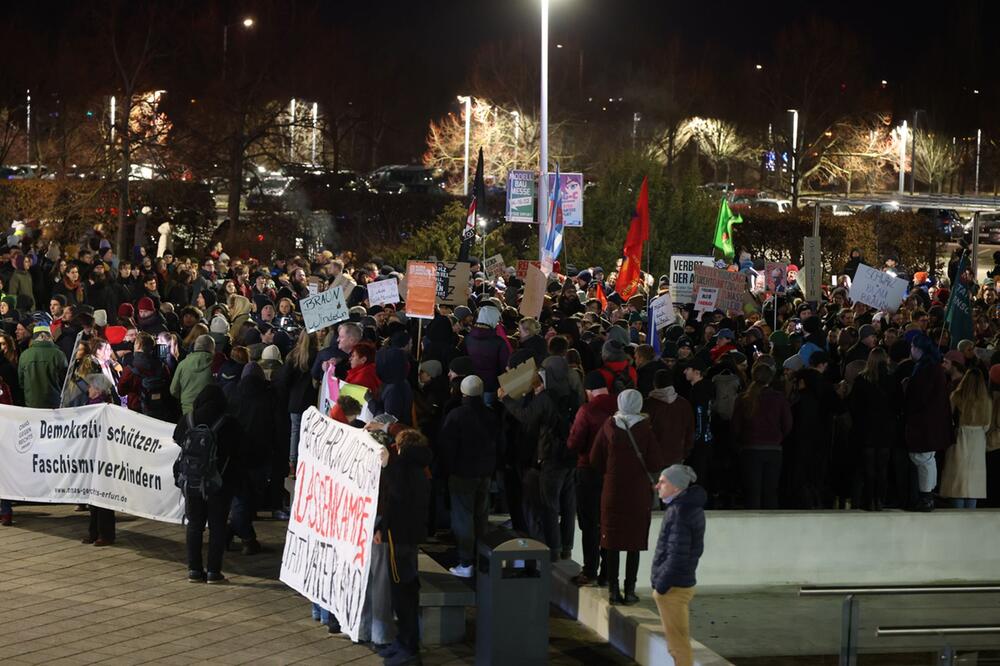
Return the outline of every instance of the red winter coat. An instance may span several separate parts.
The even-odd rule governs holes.
[[[666,401],[666,389],[658,389],[653,391],[644,403],[643,412],[648,414],[663,460],[663,467],[684,462],[694,445],[694,411],[689,401],[677,395],[671,403]]]
[[[609,550],[628,551],[639,551],[648,549],[648,536],[651,518],[652,486],[651,477],[655,477],[664,465],[650,422],[648,418],[634,425],[632,432],[639,450],[644,457],[647,467],[643,468],[624,430],[620,429],[613,418],[607,420],[595,439],[590,455],[591,465],[604,475],[601,499],[601,547]]]
[[[920,364],[906,384],[904,404],[905,438],[906,447],[910,452],[917,453],[944,450],[952,444],[954,433],[950,409],[948,380],[942,368],[937,363],[927,362]]]
[[[596,437],[605,423],[614,413],[617,407],[617,402],[615,397],[608,394],[603,394],[594,397],[579,408],[577,412],[568,437],[567,444],[568,449],[577,453],[578,457],[577,469],[590,467],[590,459],[589,455]]]

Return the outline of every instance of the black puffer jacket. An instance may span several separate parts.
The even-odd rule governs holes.
[[[398,454],[392,449],[388,466],[382,471],[380,485],[380,520],[376,528],[390,530],[393,544],[408,545],[419,545],[426,537],[426,523],[430,498],[430,482],[425,471],[432,461],[433,455],[429,447],[418,445],[409,445]]]
[[[651,569],[651,586],[660,594],[664,594],[672,587],[692,587],[696,585],[696,568],[704,549],[704,539],[705,523],[704,506],[708,496],[701,486],[694,485],[681,492],[666,506]]]
[[[465,397],[461,406],[448,413],[443,423],[438,441],[444,467],[446,473],[466,478],[489,476],[496,470],[497,442],[499,434],[499,426],[498,419],[494,411],[485,405],[481,397]]]
[[[221,419],[217,433],[217,440],[219,467],[222,472],[224,490],[230,493],[238,489],[243,477],[243,471],[245,467],[242,445],[244,434],[243,429],[238,421],[227,414],[227,403],[221,388],[213,384],[209,384],[202,390],[193,403],[192,420],[195,425],[213,425]],[[175,427],[173,438],[178,445],[182,443],[189,428],[186,416]]]

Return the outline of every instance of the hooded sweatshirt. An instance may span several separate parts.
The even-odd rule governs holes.
[[[170,386],[170,393],[181,402],[181,412],[185,415],[192,410],[196,399],[204,388],[212,383],[212,355],[205,351],[196,351],[191,353],[178,365]],[[220,396],[222,392],[220,387]]]

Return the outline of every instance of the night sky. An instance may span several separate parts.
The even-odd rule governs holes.
[[[887,78],[892,107],[906,116],[915,108],[940,109],[939,115],[948,114],[948,108],[968,106],[967,92],[975,87],[982,92],[975,103],[991,109],[998,96],[990,87],[996,59],[986,31],[1000,19],[997,7],[984,2],[941,3],[930,10],[871,2],[676,2],[669,0],[551,0],[552,76],[561,68],[576,70],[583,49],[585,87],[614,87],[623,72],[642,68],[645,60],[668,41],[676,41],[689,61],[701,63],[716,75],[720,87],[745,90],[755,62],[768,66],[793,54],[777,52],[777,35],[809,20],[822,19],[835,31],[860,43],[864,73],[871,86]],[[395,162],[419,158],[428,120],[458,108],[454,98],[468,87],[470,58],[485,44],[522,39],[538,55],[538,0],[448,0],[349,2],[298,2],[315,10],[321,29],[345,31],[364,44],[367,71],[396,70],[377,93],[392,100],[396,111],[390,120],[392,141],[383,154]],[[9,68],[0,84],[13,89],[31,84],[33,78],[45,77],[53,64],[46,57],[56,43],[77,31],[91,31],[88,22],[99,21],[107,2],[23,2],[5,4],[6,19],[0,28]],[[258,13],[267,2],[181,2],[192,24]],[[179,28],[172,37],[181,52],[188,36]],[[598,94],[615,94],[614,90],[593,90]],[[295,42],[296,35],[281,36]]]

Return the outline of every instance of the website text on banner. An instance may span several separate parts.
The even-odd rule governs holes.
[[[382,447],[365,431],[336,422],[310,407],[302,417],[295,490],[282,559],[280,580],[311,600],[334,613],[351,639],[357,641],[369,574],[371,548],[379,491]]]
[[[669,290],[673,303],[682,305],[694,302],[694,285],[695,266],[700,265],[711,266],[715,263],[711,256],[695,255],[672,255],[670,263]]]
[[[342,287],[333,287],[315,295],[300,299],[299,303],[307,333],[311,333],[326,328],[349,318],[349,311],[344,298]]]
[[[880,310],[895,311],[903,301],[908,285],[907,281],[877,270],[861,263],[856,273],[849,292],[850,299],[855,302],[860,302]]]
[[[173,480],[173,465],[179,451],[172,438],[174,425],[136,413],[115,405],[104,404],[54,410],[0,406],[0,460],[0,497],[13,500],[53,503],[84,503],[163,522],[181,523],[184,515],[183,497]]]

